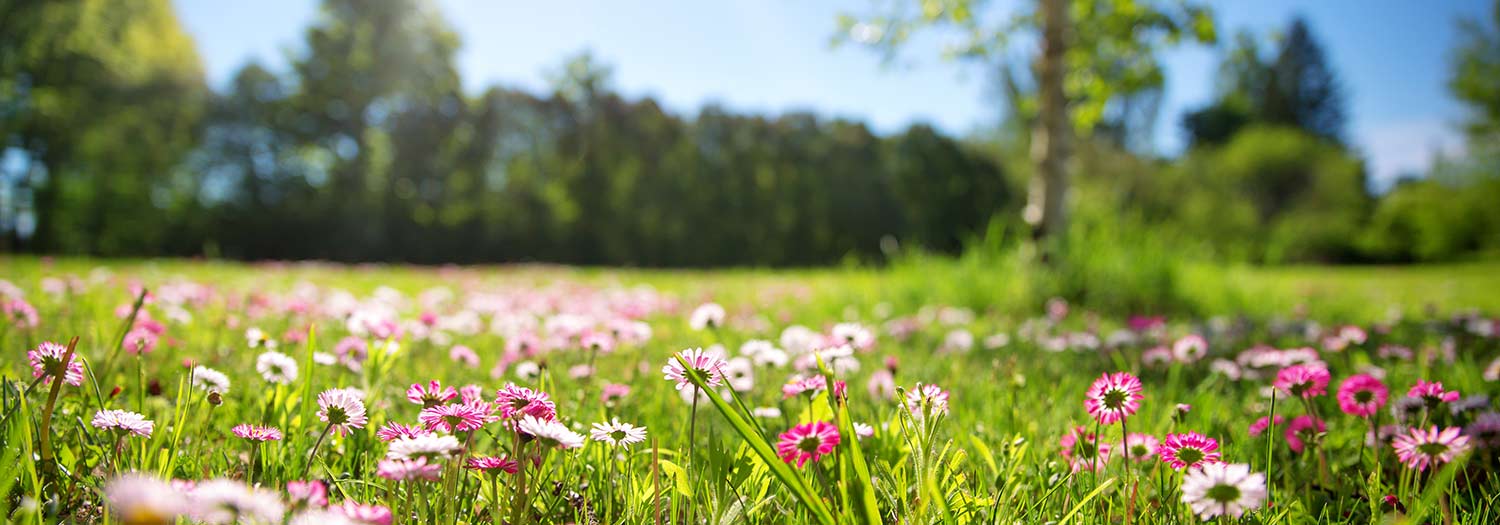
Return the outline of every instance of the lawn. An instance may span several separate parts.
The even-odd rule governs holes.
[[[1026,277],[960,260],[905,261],[888,268],[692,271],[580,269],[535,265],[484,268],[15,259],[0,259],[8,325],[0,327],[4,388],[0,390],[0,511],[15,522],[526,523],[1180,523],[1209,519],[1230,523],[1496,522],[1500,481],[1493,477],[1500,426],[1494,407],[1500,266],[1480,264],[1427,267],[1187,268],[1173,283],[1201,318],[1180,312],[1110,311],[1036,297]],[[80,362],[63,363],[75,335]]]

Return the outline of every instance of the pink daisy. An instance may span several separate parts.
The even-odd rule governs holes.
[[[726,371],[725,367],[727,363],[721,356],[707,352],[700,348],[692,348],[681,351],[675,356],[669,359],[662,369],[665,379],[675,381],[677,391],[693,385],[687,373],[688,369],[677,359],[678,355],[693,370],[702,377],[706,387],[715,387],[722,384]]]
[[[545,420],[552,420],[556,418],[556,410],[554,404],[547,393],[516,385],[512,383],[498,390],[495,405],[499,408],[502,419],[511,420],[518,419],[527,415]]]
[[[1248,427],[1248,432],[1251,437],[1258,437],[1267,431],[1273,421],[1277,425],[1282,425],[1284,421],[1284,416],[1276,415],[1273,420],[1271,417],[1263,416]]]
[[[459,396],[457,391],[451,387],[443,387],[438,380],[431,380],[428,384],[416,383],[410,385],[406,392],[407,399],[412,403],[422,405],[426,408],[446,403]]]
[[[794,377],[781,387],[784,399],[789,399],[803,393],[811,392],[815,393],[822,390],[826,389],[826,380],[821,374],[808,377]]]
[[[378,462],[377,467],[377,476],[394,481],[423,480],[434,481],[441,477],[442,465],[438,463],[429,463],[425,456],[420,456],[413,459],[385,459]]]
[[[822,457],[831,453],[840,442],[840,436],[836,427],[828,422],[819,421],[796,426],[780,435],[777,445],[778,454],[786,463],[793,463],[801,469],[809,460],[816,462]]]
[[[1221,462],[1221,455],[1218,451],[1219,446],[1216,440],[1207,437],[1195,432],[1188,432],[1181,434],[1169,434],[1158,448],[1158,454],[1161,460],[1177,470]]]
[[[337,509],[347,517],[363,524],[372,525],[391,525],[393,520],[392,512],[386,506],[360,504],[351,500],[345,500]]]
[[[601,395],[601,402],[608,406],[613,406],[630,394],[631,389],[628,385],[611,383],[603,385]]]
[[[463,387],[459,388],[459,392],[461,401],[466,404],[475,403],[483,401],[484,395],[484,388],[477,384],[470,384]]]
[[[132,434],[143,437],[149,437],[154,429],[154,423],[140,414],[123,410],[101,410],[95,414],[91,422],[92,426],[102,430],[113,431],[121,435]]]
[[[81,357],[75,354],[66,364],[62,361],[68,351],[65,346],[50,342],[42,342],[36,349],[28,352],[27,356],[33,370],[33,378],[45,377],[44,384],[50,384],[54,377],[62,377],[66,384],[74,386],[80,386],[84,377],[84,370]]]
[[[366,408],[362,399],[355,393],[346,389],[332,389],[323,392],[319,395],[317,401],[319,408],[317,415],[324,422],[329,424],[332,429],[343,435],[351,429],[363,428],[367,423]]]
[[[1124,439],[1122,449],[1128,452],[1130,459],[1139,462],[1144,462],[1155,458],[1161,441],[1151,434],[1132,433]]]
[[[1287,367],[1280,370],[1274,383],[1276,387],[1293,396],[1305,398],[1311,398],[1325,394],[1330,378],[1329,372],[1324,367],[1313,365],[1300,364]]]
[[[429,430],[445,432],[462,432],[475,430],[487,424],[490,418],[488,404],[480,402],[484,404],[455,404],[431,406],[422,410],[419,415],[419,421]]]
[[[389,442],[403,438],[413,438],[430,434],[427,430],[417,426],[410,426],[394,422],[389,422],[376,431],[376,438],[383,442]]]
[[[1369,417],[1375,415],[1386,403],[1388,399],[1388,389],[1379,379],[1367,374],[1356,374],[1343,381],[1338,390],[1336,396],[1341,410],[1347,414],[1362,417]]]
[[[1459,454],[1468,449],[1469,437],[1460,435],[1461,430],[1457,427],[1451,427],[1440,430],[1435,425],[1428,430],[1412,429],[1406,434],[1397,435],[1392,444],[1399,460],[1410,468],[1422,471],[1430,464],[1438,465],[1450,462]]]
[[[282,439],[283,435],[281,431],[274,427],[249,424],[241,424],[232,427],[231,431],[236,436],[246,440],[255,442],[278,441]]]
[[[1085,406],[1089,414],[1102,425],[1110,425],[1136,413],[1140,407],[1140,402],[1144,397],[1142,383],[1134,376],[1125,372],[1119,372],[1112,374],[1102,374],[1086,392]]]
[[[136,327],[129,331],[126,335],[123,342],[123,347],[126,352],[133,355],[142,355],[151,353],[154,349],[157,343],[158,338],[156,333],[150,330],[140,327]]]
[[[1437,406],[1438,404],[1456,401],[1460,398],[1460,392],[1445,390],[1441,382],[1428,382],[1424,380],[1418,380],[1416,384],[1408,391],[1408,397],[1413,398],[1420,399],[1426,402],[1428,406],[1433,407]]]
[[[1077,426],[1060,438],[1061,455],[1069,464],[1072,472],[1097,471],[1106,466],[1113,450],[1111,444],[1100,441],[1097,435],[1089,432],[1085,426]]]
[[[1283,436],[1292,452],[1300,453],[1304,450],[1306,441],[1315,441],[1318,435],[1326,431],[1326,425],[1323,421],[1315,419],[1308,415],[1301,415],[1293,419],[1283,430]]]
[[[936,385],[918,383],[915,388],[906,393],[905,405],[912,415],[921,418],[924,414],[941,415],[947,415],[948,408],[949,393]]]
[[[289,481],[286,486],[290,501],[296,504],[312,507],[326,507],[328,503],[326,486],[320,481],[312,480],[308,481]]]
[[[498,457],[492,456],[478,456],[470,457],[467,462],[465,468],[484,472],[490,474],[497,474],[501,472],[512,474],[517,473],[519,465],[516,461],[503,455]]]

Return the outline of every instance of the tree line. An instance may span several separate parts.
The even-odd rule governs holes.
[[[222,89],[208,89],[194,44],[178,23],[168,0],[0,1],[0,249],[45,253],[466,263],[516,261],[673,266],[826,264],[848,258],[875,259],[902,245],[954,253],[985,232],[1026,230],[1024,208],[1049,218],[1029,226],[1035,231],[1066,228],[1060,216],[1070,206],[1094,216],[1117,216],[1210,248],[1212,256],[1260,261],[1439,260],[1498,247],[1478,189],[1495,187],[1471,159],[1450,159],[1442,177],[1399,186],[1387,197],[1366,193],[1364,166],[1343,143],[1341,90],[1308,27],[1296,21],[1273,53],[1263,54],[1253,36],[1241,36],[1224,59],[1216,102],[1185,117],[1194,148],[1181,159],[1159,159],[1133,145],[1155,119],[1162,73],[1153,51],[1182,38],[1215,39],[1205,10],[1174,10],[1135,0],[1111,8],[1053,11],[1073,30],[1049,34],[1059,48],[1113,50],[1104,54],[1067,53],[1075,67],[1039,80],[1044,53],[1031,62],[1000,61],[998,83],[1011,111],[999,134],[956,138],[922,124],[880,135],[859,122],[798,112],[775,115],[742,114],[712,104],[690,114],[670,113],[651,98],[628,98],[612,88],[609,68],[585,52],[561,62],[543,93],[497,86],[466,94],[454,59],[460,40],[431,3],[408,0],[327,0],[284,71],[246,63]],[[1493,107],[1494,29],[1475,25],[1455,63],[1454,92],[1476,108]],[[877,26],[893,36],[939,21],[963,29],[973,21],[957,12]],[[1492,143],[1494,114],[1479,110],[1470,130],[1476,144]],[[992,60],[1002,52],[982,47],[1000,36],[979,34],[968,55]],[[1056,137],[1055,151],[1029,147],[1040,136]],[[1431,209],[1447,197],[1475,205]],[[1441,243],[1423,241],[1434,228],[1449,232]],[[900,41],[865,41],[888,51]],[[1040,104],[1045,86],[1055,100]]]

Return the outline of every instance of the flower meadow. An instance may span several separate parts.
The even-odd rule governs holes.
[[[1491,313],[1397,310],[1381,319],[1318,318],[1315,307],[1272,316],[1168,317],[1145,312],[1107,314],[1055,299],[1029,313],[881,295],[879,289],[787,277],[734,288],[698,284],[691,273],[656,283],[564,269],[390,268],[265,264],[180,272],[139,265],[92,269],[49,265],[1,280],[0,513],[14,523],[513,524],[693,524],[1498,523],[1500,415],[1490,398],[1500,384],[1500,322]]]

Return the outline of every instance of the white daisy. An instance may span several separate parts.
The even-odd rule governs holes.
[[[413,437],[404,437],[393,440],[388,444],[387,459],[396,460],[411,460],[419,458],[426,458],[430,461],[449,458],[462,450],[462,445],[454,436],[446,435],[427,434]]]
[[[591,437],[596,441],[606,442],[613,446],[627,446],[645,441],[646,435],[646,428],[632,425],[628,423],[620,423],[616,418],[607,423],[596,423],[592,425]]]
[[[1224,515],[1239,518],[1247,511],[1260,507],[1266,499],[1266,480],[1263,474],[1250,472],[1250,466],[1243,464],[1212,463],[1187,471],[1182,482],[1182,501],[1192,507],[1193,511],[1206,521],[1216,516]]]
[[[237,523],[281,523],[285,513],[285,508],[278,493],[251,488],[240,482],[227,479],[217,479],[198,484],[192,493],[190,499],[193,515],[197,520],[207,524],[222,525]]]
[[[529,435],[535,439],[544,447],[555,447],[565,449],[580,448],[584,443],[585,437],[574,432],[559,422],[539,419],[530,415],[526,415],[518,422],[518,429],[521,433]]]
[[[227,375],[214,369],[199,365],[192,368],[192,385],[207,392],[218,392],[221,394],[227,393],[230,387],[230,381]]]
[[[289,384],[295,381],[298,376],[298,365],[294,359],[282,353],[274,351],[268,351],[261,354],[257,359],[256,369],[268,383]]]

